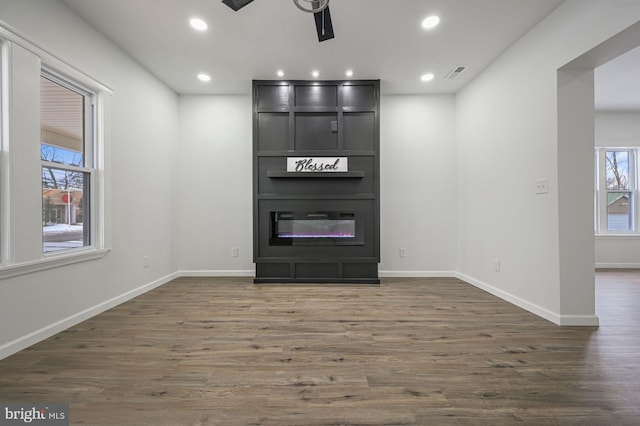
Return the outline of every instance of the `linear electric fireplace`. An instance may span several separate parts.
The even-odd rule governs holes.
[[[271,212],[271,237],[269,241],[269,245],[353,245],[364,244],[361,233],[357,229],[357,225],[360,225],[355,213],[343,212],[304,212],[300,213],[288,212]]]
[[[256,283],[312,282],[317,283],[378,283],[379,243],[379,80],[347,81],[253,81],[254,213],[254,260],[256,264]]]

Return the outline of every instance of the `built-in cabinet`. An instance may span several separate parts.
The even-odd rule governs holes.
[[[254,261],[256,265],[255,282],[331,282],[378,283],[379,255],[379,80],[343,81],[253,81],[253,131]]]

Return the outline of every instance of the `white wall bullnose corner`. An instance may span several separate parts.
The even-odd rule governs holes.
[[[560,326],[599,326],[599,318],[594,314],[574,315],[563,315],[523,299],[503,290],[462,273],[457,272],[454,276],[459,279],[467,283],[483,290],[497,297],[515,305],[529,312]]]

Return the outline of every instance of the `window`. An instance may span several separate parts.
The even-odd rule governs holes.
[[[638,200],[637,191],[637,148],[597,148],[596,153],[596,233],[603,234],[633,234],[638,233],[639,224],[637,204]]]
[[[83,247],[91,244],[90,207],[91,184],[95,173],[93,155],[93,94],[66,81],[48,72],[44,72],[40,79],[41,89],[41,133],[40,144],[42,183],[42,220],[43,252],[48,252]]]
[[[0,24],[0,280],[6,278],[103,257],[109,250],[109,231],[106,221],[104,155],[106,117],[112,89],[5,28]]]

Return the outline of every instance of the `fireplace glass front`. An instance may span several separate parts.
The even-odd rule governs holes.
[[[302,213],[290,212],[271,212],[271,232],[270,245],[345,245],[358,244],[358,236],[356,220],[356,214],[347,212],[306,212]]]

